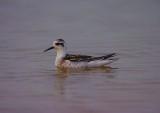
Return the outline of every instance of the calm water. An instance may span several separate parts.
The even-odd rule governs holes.
[[[131,0],[80,0],[26,0],[1,0],[0,3],[0,113],[85,113],[160,113],[160,53],[160,17],[159,13],[160,9],[160,2],[157,0]],[[115,69],[110,70],[106,69],[67,70],[57,70],[54,66],[55,52],[51,52],[43,53],[44,50],[51,46],[53,40],[58,38],[62,38],[68,43],[68,51],[72,53],[85,54],[98,56],[114,52],[118,53],[119,60],[110,65]]]

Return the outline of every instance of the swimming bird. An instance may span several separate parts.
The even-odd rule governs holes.
[[[91,56],[85,55],[80,55],[68,54],[67,51],[66,42],[62,39],[58,39],[54,41],[52,46],[44,51],[45,52],[49,50],[54,49],[56,50],[57,54],[55,61],[55,65],[56,67],[69,68],[77,68],[94,67],[99,67],[107,65],[118,59],[113,57],[117,54],[115,53],[114,53],[98,57]]]

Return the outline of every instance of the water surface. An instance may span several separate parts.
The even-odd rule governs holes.
[[[112,0],[88,1],[56,0],[13,0],[1,0],[0,3],[0,112],[7,113],[72,113],[107,113],[156,113],[160,112],[159,104],[160,106],[160,59],[160,14],[159,16],[160,5],[159,1],[155,0],[127,1],[129,0]],[[54,61],[56,53],[51,51],[43,54],[44,50],[51,46],[53,40],[58,38],[62,38],[67,42],[68,48],[68,52],[80,54],[85,54],[98,56],[114,52],[118,53],[119,60],[110,65],[112,67],[118,69],[96,69],[74,70],[57,70],[54,66]]]

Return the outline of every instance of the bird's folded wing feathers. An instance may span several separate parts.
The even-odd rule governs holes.
[[[105,60],[109,58],[113,57],[117,54],[113,53],[111,54],[99,57],[96,57],[84,55],[79,55],[67,54],[65,58],[63,59],[65,60],[69,60],[73,62],[78,62],[82,61],[87,62],[98,60]]]

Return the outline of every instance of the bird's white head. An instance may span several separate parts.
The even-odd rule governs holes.
[[[53,42],[53,47],[58,51],[66,51],[66,44],[64,40],[62,39],[58,39]]]
[[[56,49],[58,51],[56,52],[61,51],[66,51],[66,44],[64,40],[62,39],[58,39],[53,42],[53,46],[49,48],[44,51],[45,52],[52,49]]]
[[[64,40],[62,39],[58,39],[54,41],[52,46],[44,51],[45,52],[49,50],[54,49],[57,51],[57,56],[56,57],[55,64],[56,66],[60,65],[60,63],[64,57],[65,57],[67,53],[66,48],[67,50],[66,45],[66,44]]]

